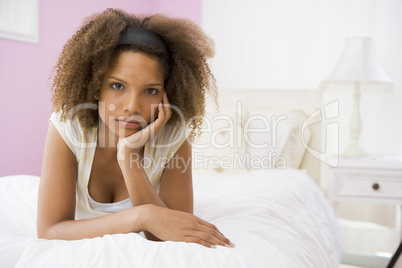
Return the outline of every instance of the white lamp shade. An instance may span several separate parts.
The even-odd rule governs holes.
[[[393,90],[393,82],[380,65],[376,58],[373,46],[373,42],[372,38],[366,37],[351,37],[346,39],[345,46],[341,58],[331,73],[322,83],[321,88],[326,89],[344,87],[349,85],[353,88],[353,82],[360,82],[361,89],[389,90]]]

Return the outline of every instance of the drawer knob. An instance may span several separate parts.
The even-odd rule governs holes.
[[[378,183],[374,183],[372,186],[372,187],[374,190],[378,190],[380,187]]]

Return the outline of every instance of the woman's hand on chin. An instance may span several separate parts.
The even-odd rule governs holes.
[[[163,97],[163,101],[158,106],[158,116],[156,120],[152,122],[147,126],[143,129],[125,138],[120,138],[117,147],[118,151],[117,154],[117,158],[119,162],[130,158],[130,154],[139,154],[139,153],[145,145],[149,141],[160,133],[164,125],[167,123],[171,116],[172,112],[167,96],[165,91]]]
[[[216,245],[230,247],[234,247],[234,244],[219,231],[214,225],[203,220],[192,214],[148,204],[149,205],[143,205],[148,208],[145,212],[142,218],[144,221],[144,228],[151,233],[160,239],[166,241],[175,241],[197,243],[210,248],[215,248]]]

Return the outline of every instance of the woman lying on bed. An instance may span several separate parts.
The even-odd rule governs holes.
[[[199,27],[187,20],[170,18],[160,15],[145,17],[134,16],[120,10],[109,9],[90,18],[65,45],[57,64],[53,85],[53,113],[50,119],[45,148],[39,192],[37,232],[39,238],[71,240],[96,237],[111,234],[143,231],[148,239],[193,242],[209,247],[218,245],[232,247],[232,243],[213,225],[193,215],[193,198],[191,164],[191,147],[185,125],[191,126],[190,140],[194,139],[200,129],[205,103],[204,92],[213,93],[216,102],[216,90],[213,77],[205,60],[214,55],[212,42]]]

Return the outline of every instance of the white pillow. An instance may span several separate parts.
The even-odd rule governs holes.
[[[311,133],[309,129],[305,129],[302,136],[302,125],[307,115],[301,110],[280,111],[260,110],[261,111],[253,110],[249,111],[244,106],[242,111],[238,112],[231,109],[226,109],[218,114],[214,112],[207,112],[204,121],[201,137],[193,143],[192,164],[194,174],[207,174],[224,173],[233,174],[245,172],[249,170],[264,169],[268,169],[299,168],[305,152],[302,142],[303,137],[306,144],[308,144],[311,137]]]
[[[244,156],[247,152],[247,147],[242,136],[242,132],[244,120],[247,116],[247,111],[243,108],[241,112],[230,110],[223,110],[218,114],[214,112],[207,112],[204,120],[201,137],[192,144],[192,155],[193,173],[198,174],[230,173],[230,174],[246,172],[249,169],[247,163],[243,163]]]
[[[302,139],[308,145],[311,139],[312,134],[309,128],[302,129],[303,124],[306,119],[308,115],[304,112],[300,110],[292,110],[287,113],[288,117],[288,124],[292,126],[292,129],[287,140],[284,148],[282,152],[282,156],[287,160],[287,167],[294,168],[299,168],[306,150],[307,149],[303,146]]]
[[[302,132],[301,127],[307,115],[302,111],[298,110],[282,111],[262,111],[250,110],[248,119],[245,123],[245,129],[260,129],[245,135],[245,139],[249,139],[248,146],[248,151],[250,154],[250,159],[254,159],[254,163],[261,163],[259,166],[251,163],[249,167],[251,170],[262,168],[299,168],[301,162],[305,151],[302,142]],[[303,134],[304,141],[308,144],[311,137],[311,133],[309,129],[305,129]]]

